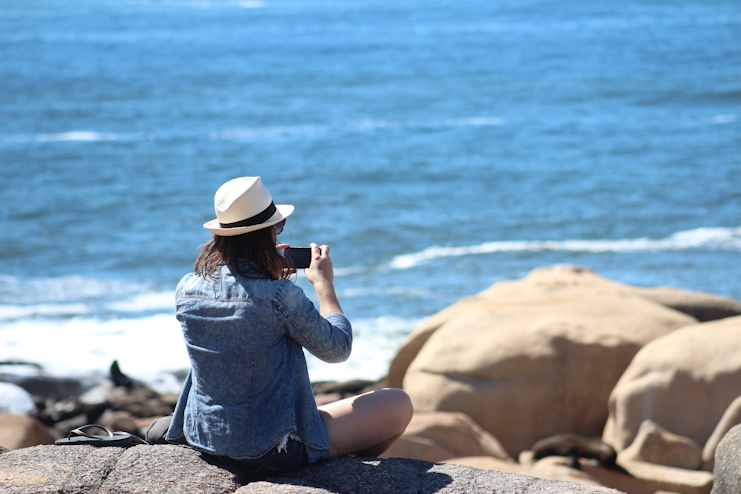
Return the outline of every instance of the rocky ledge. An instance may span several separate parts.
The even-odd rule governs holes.
[[[74,494],[104,493],[109,494],[142,493],[159,494],[230,493],[239,494],[282,493],[311,494],[344,493],[404,494],[409,493],[531,493],[616,494],[620,491],[592,485],[542,479],[511,473],[483,470],[462,465],[440,464],[410,459],[342,458],[326,462],[288,474],[260,481],[253,481],[232,467],[209,462],[189,447],[170,445],[143,445],[130,448],[80,446],[39,446],[4,452],[0,457],[0,492],[7,494],[35,494],[40,492]]]

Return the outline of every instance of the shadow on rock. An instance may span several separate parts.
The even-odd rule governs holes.
[[[453,482],[453,478],[448,474],[431,471],[435,464],[419,460],[405,459],[349,458],[340,458],[269,479],[270,484],[279,484],[318,488],[331,492],[357,492],[360,485],[366,492],[396,494],[424,492],[429,493],[437,492]],[[240,493],[261,492],[260,490],[247,490],[243,488]],[[260,489],[255,483],[254,488]]]

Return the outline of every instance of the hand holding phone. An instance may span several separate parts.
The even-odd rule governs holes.
[[[312,258],[311,247],[289,247],[285,249],[285,256],[290,259],[292,266],[297,269],[304,269],[309,267],[311,263]]]

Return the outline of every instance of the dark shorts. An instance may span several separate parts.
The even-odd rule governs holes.
[[[254,459],[243,459],[239,460],[223,456],[217,456],[204,453],[204,456],[210,457],[219,462],[234,466],[245,472],[256,476],[265,478],[285,473],[305,467],[309,464],[305,445],[301,441],[289,440],[286,445],[286,448],[279,452],[274,448],[264,456]]]
[[[285,448],[279,452],[274,448],[262,457],[254,459],[234,459],[230,457],[201,453],[206,457],[218,462],[234,466],[250,474],[261,477],[268,477],[302,468],[309,464],[306,447],[301,441],[289,440]],[[154,421],[149,427],[146,433],[146,440],[151,444],[165,444],[169,443],[164,438],[173,416],[168,416]],[[184,440],[179,444],[187,444]]]

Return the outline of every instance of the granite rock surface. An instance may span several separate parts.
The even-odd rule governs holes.
[[[40,492],[74,494],[122,494],[127,493],[208,494],[302,493],[311,494],[346,493],[402,494],[409,493],[470,493],[616,494],[620,492],[599,486],[541,479],[517,474],[483,470],[462,465],[440,464],[410,459],[342,458],[326,462],[291,473],[259,481],[231,467],[208,461],[189,447],[170,445],[142,445],[130,448],[79,446],[39,446],[0,453],[0,492],[7,494],[35,494]]]

